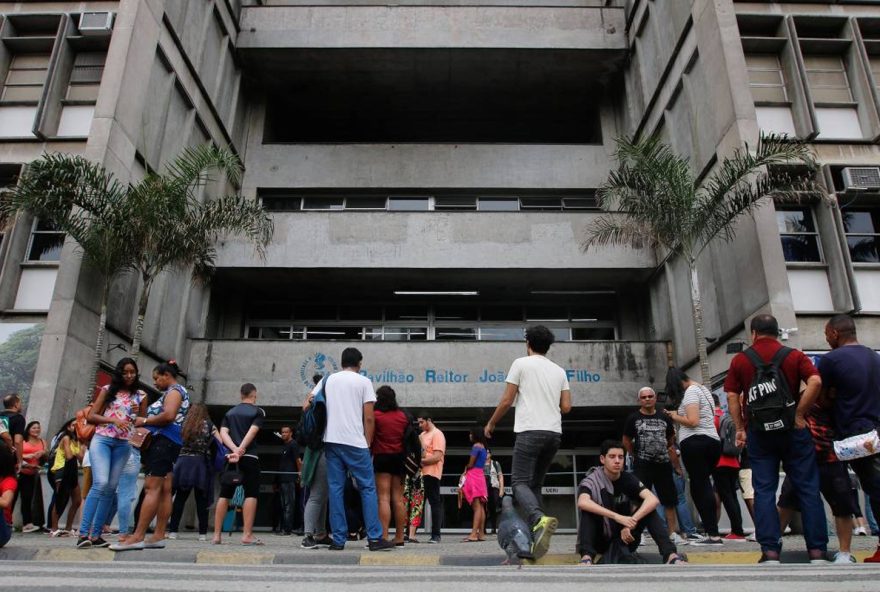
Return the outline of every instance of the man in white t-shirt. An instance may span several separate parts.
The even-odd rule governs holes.
[[[547,553],[550,540],[558,525],[556,518],[545,515],[541,503],[541,491],[545,476],[558,450],[561,440],[561,414],[571,411],[570,387],[565,370],[545,357],[556,337],[546,326],[538,325],[526,330],[527,356],[514,360],[507,377],[505,391],[492,417],[485,427],[486,436],[490,437],[496,426],[512,405],[516,407],[514,429],[516,436],[513,454],[511,482],[514,498],[525,513],[532,529],[532,552],[537,559]]]
[[[341,359],[342,371],[333,374],[327,378],[324,388],[326,401],[327,421],[324,439],[329,497],[330,522],[333,542],[329,550],[342,550],[348,537],[348,528],[345,511],[344,492],[347,473],[354,479],[361,497],[363,516],[369,542],[369,551],[387,551],[393,549],[395,543],[382,539],[382,528],[378,514],[378,502],[370,448],[375,428],[373,409],[376,398],[371,381],[360,373],[363,356],[356,348],[346,348],[342,353]]]

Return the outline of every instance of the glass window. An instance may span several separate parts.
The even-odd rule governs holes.
[[[476,197],[472,196],[446,196],[442,197],[435,197],[434,210],[477,210]]]
[[[281,212],[300,211],[301,209],[301,197],[262,197],[262,204],[267,211]]]
[[[478,210],[483,211],[519,211],[519,198],[494,198],[480,197],[478,203]]]
[[[511,326],[509,327],[480,327],[480,340],[487,341],[524,341],[524,328],[521,326]]]
[[[429,211],[429,197],[388,197],[388,210],[393,211]]]
[[[70,78],[66,99],[72,101],[96,102],[107,54],[106,52],[81,52],[76,55]]]
[[[50,221],[36,220],[32,231],[30,247],[28,251],[28,261],[59,261],[65,237],[65,233],[58,231]]]
[[[339,198],[308,197],[303,199],[302,210],[344,210],[344,198]]]
[[[562,209],[562,199],[557,197],[523,197],[521,200],[521,209],[525,210],[540,211],[557,211]]]
[[[362,340],[364,333],[364,328],[359,326],[358,327],[346,326],[308,326],[306,329],[306,338],[313,340]]]
[[[348,209],[373,210],[385,210],[386,206],[386,200],[385,196],[377,197],[364,196],[366,197],[350,197],[345,199],[345,208]]]
[[[477,328],[451,328],[443,327],[435,329],[435,339],[439,341],[452,340],[477,340]]]
[[[754,102],[788,102],[787,92],[784,74],[778,56],[774,54],[747,54],[746,59],[750,88]]]
[[[22,54],[13,56],[5,82],[1,99],[5,101],[19,101],[31,103],[37,103],[40,99],[47,76],[50,54]]]
[[[795,209],[778,209],[776,213],[784,257],[787,262],[822,262],[818,241],[818,236],[810,208],[797,208]]]
[[[384,327],[384,340],[389,341],[423,341],[427,340],[427,328],[423,327],[419,328],[401,327]]]
[[[854,263],[875,263],[880,262],[880,252],[878,252],[878,238],[880,238],[880,208],[855,210],[848,208],[842,211],[843,224],[845,230],[847,243],[851,258]]]
[[[807,75],[807,80],[815,103],[848,103],[853,101],[845,66],[841,57],[825,55],[808,55],[803,57]]]

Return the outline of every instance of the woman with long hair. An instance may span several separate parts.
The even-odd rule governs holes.
[[[671,401],[677,405],[677,411],[666,410],[667,415],[679,426],[679,445],[683,462],[690,479],[690,488],[692,496],[708,536],[690,543],[699,546],[713,546],[724,545],[718,530],[718,521],[714,491],[711,478],[721,455],[721,445],[719,436],[715,426],[715,406],[710,389],[692,379],[679,368],[672,367],[667,371],[666,384],[666,392]]]
[[[6,444],[5,440],[0,440],[0,548],[4,547],[10,539],[12,534],[12,509],[17,488],[16,473],[16,459],[14,451]]]
[[[109,546],[114,551],[165,548],[165,529],[172,510],[172,471],[182,446],[182,430],[190,405],[188,391],[176,381],[181,370],[174,361],[158,364],[153,371],[153,380],[156,388],[162,392],[161,396],[147,408],[146,417],[136,417],[135,427],[146,427],[152,434],[150,444],[142,454],[145,475],[144,496],[135,532],[122,542]],[[155,517],[156,526],[152,537],[146,541],[147,529]]]
[[[56,436],[57,443],[54,457],[50,459],[50,465],[47,477],[50,485],[55,492],[54,501],[52,505],[50,523],[50,537],[68,536],[72,533],[74,519],[82,501],[79,479],[79,464],[83,458],[86,448],[79,440],[76,431],[76,418],[67,421],[58,432]],[[58,521],[70,501],[70,506],[68,510],[65,529],[58,529]]]
[[[34,514],[33,510],[36,499],[40,499],[38,488],[40,483],[39,476],[39,468],[48,455],[46,443],[41,437],[41,425],[39,421],[32,421],[25,427],[25,439],[23,443],[22,460],[18,484],[20,500],[20,508],[23,524],[22,533],[29,533],[41,530],[43,522],[34,525]]]
[[[137,388],[139,376],[138,366],[132,358],[121,358],[115,367],[110,384],[100,390],[88,416],[88,421],[97,426],[89,447],[89,457],[91,465],[92,484],[84,504],[77,548],[106,547],[110,544],[101,537],[103,527],[111,511],[121,475],[130,455],[131,446],[128,441],[135,418],[145,416],[147,398],[146,393]]]
[[[209,416],[207,406],[201,403],[191,406],[182,430],[182,447],[173,471],[173,484],[174,498],[168,538],[177,539],[179,525],[186,502],[191,492],[194,492],[198,523],[199,541],[206,541],[208,528],[208,508],[212,500],[214,474],[211,453],[211,443],[217,436],[217,431]]]
[[[404,497],[404,435],[410,421],[406,414],[398,407],[395,391],[389,386],[383,385],[376,392],[377,400],[374,406],[375,426],[374,437],[371,446],[379,508],[379,516],[383,531],[383,539],[387,539],[392,513],[395,519],[395,537],[393,542],[398,546],[403,546],[406,522],[406,507]]]
[[[486,517],[485,508],[488,498],[484,469],[488,454],[485,433],[483,426],[474,426],[470,431],[469,438],[472,444],[472,448],[468,463],[465,469],[464,482],[461,491],[465,499],[473,511],[472,531],[462,542],[472,542],[485,541],[485,521]]]

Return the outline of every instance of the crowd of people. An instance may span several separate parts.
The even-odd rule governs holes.
[[[824,329],[830,349],[815,363],[801,351],[782,345],[777,320],[768,314],[751,319],[751,346],[733,358],[723,386],[727,401],[725,412],[717,395],[676,367],[668,369],[663,409],[653,388],[638,391],[638,408],[625,420],[620,439],[601,443],[598,466],[590,469],[577,488],[578,527],[576,549],[582,564],[634,562],[647,530],[666,564],[687,563],[679,545],[718,546],[752,537],[761,546],[761,564],[780,563],[783,529],[799,510],[810,562],[829,562],[824,497],[832,511],[839,543],[834,563],[855,563],[850,547],[854,530],[865,534],[854,483],[864,489],[867,509],[880,514],[880,356],[858,342],[855,321],[845,314],[832,317]],[[160,395],[153,403],[139,387],[139,370],[133,358],[118,362],[110,384],[100,390],[84,420],[94,430],[86,435],[75,418],[64,424],[47,446],[37,420],[26,424],[17,395],[6,396],[0,422],[0,504],[6,519],[0,521],[0,547],[11,537],[11,508],[19,500],[25,533],[41,529],[33,515],[43,464],[53,494],[46,511],[50,536],[70,536],[78,510],[77,549],[107,547],[116,552],[161,548],[177,537],[187,499],[194,496],[200,541],[208,542],[209,512],[219,475],[212,544],[221,544],[231,506],[241,508],[241,545],[263,545],[253,531],[262,477],[256,442],[266,418],[253,383],[240,386],[241,402],[225,414],[218,429],[204,404],[192,403],[174,362],[157,365],[151,376]],[[320,421],[320,438],[307,437],[306,427],[283,426],[278,434],[282,445],[276,487],[280,503],[278,532],[287,535],[302,531],[302,548],[342,550],[351,539],[366,538],[369,551],[384,551],[418,542],[417,529],[423,525],[431,543],[439,543],[445,514],[440,490],[447,440],[426,411],[414,417],[399,406],[395,391],[387,385],[376,388],[361,371],[363,356],[355,347],[342,351],[340,372],[314,378],[315,386],[303,402],[303,414]],[[531,547],[519,556],[537,559],[546,554],[560,521],[546,513],[541,493],[545,477],[562,441],[562,416],[573,407],[566,371],[546,357],[555,337],[545,326],[526,330],[526,356],[514,360],[505,380],[505,391],[487,424],[469,430],[470,453],[459,481],[459,503],[472,509],[471,529],[463,543],[486,541],[488,524],[497,529],[499,501],[505,494],[505,475],[488,447],[494,431],[511,407],[516,407],[510,488],[521,516],[531,533]],[[744,532],[738,490],[756,527],[752,536]],[[697,534],[684,490],[687,483],[704,535]],[[111,545],[105,538],[114,515],[118,516],[119,538]],[[721,506],[729,517],[730,531],[723,536],[718,526]],[[425,501],[431,510],[431,526],[421,524]],[[142,470],[145,484],[139,497],[135,485]],[[777,496],[781,464],[785,474],[781,495]],[[879,548],[866,562],[880,562]],[[58,528],[66,509],[66,525]]]

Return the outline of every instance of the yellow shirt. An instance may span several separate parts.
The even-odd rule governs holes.
[[[62,470],[67,460],[65,457],[64,449],[63,445],[59,445],[56,451],[55,458],[50,470],[55,471]],[[74,455],[78,455],[81,449],[81,446],[79,442],[71,439],[69,445],[70,450]]]

